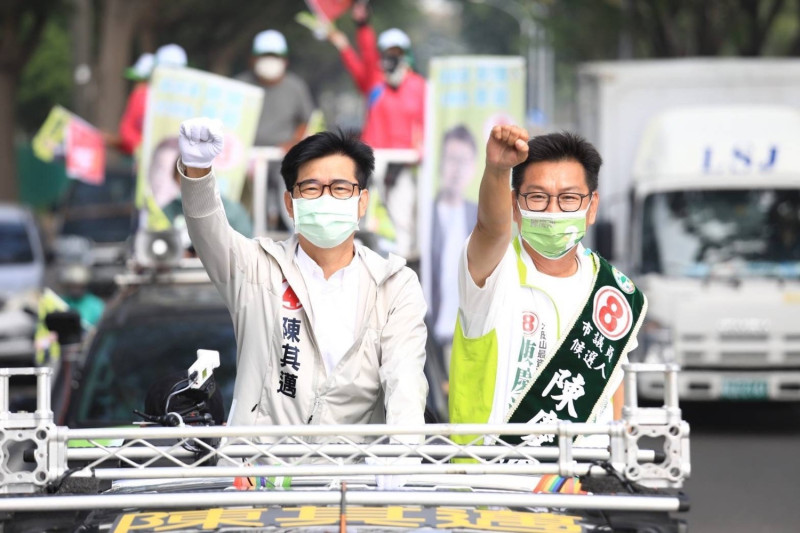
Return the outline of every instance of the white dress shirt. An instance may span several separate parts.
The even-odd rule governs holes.
[[[305,281],[313,310],[313,328],[328,376],[332,373],[341,359],[354,343],[355,335],[357,307],[359,299],[359,259],[356,253],[349,265],[337,271],[326,280],[322,268],[298,245],[295,257],[295,261]]]

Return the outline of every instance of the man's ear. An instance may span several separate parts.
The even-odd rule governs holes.
[[[512,214],[514,223],[519,224],[521,218],[521,214],[519,210],[518,197],[516,191],[512,189],[510,192],[511,196],[512,210]]]
[[[588,209],[586,218],[587,224],[587,228],[595,223],[599,202],[599,195],[597,191],[593,191],[591,198],[591,203]]]
[[[293,206],[292,197],[288,190],[284,192],[284,198],[283,196],[285,206],[288,213],[291,218],[294,219]]]
[[[359,205],[358,211],[359,213],[359,219],[364,217],[367,211],[369,204],[369,192],[367,189],[363,189],[359,198],[358,206]]]

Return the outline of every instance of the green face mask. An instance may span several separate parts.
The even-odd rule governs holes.
[[[520,232],[521,236],[531,247],[545,258],[554,260],[563,257],[581,241],[586,231],[586,215],[588,210],[588,206],[585,210],[573,212],[559,212],[555,213],[526,211],[520,208],[521,217]]]
[[[293,198],[294,223],[296,231],[307,239],[313,244],[321,248],[332,248],[342,243],[358,229],[358,201],[360,196],[354,196],[348,199],[336,199],[329,195],[324,195],[314,199]]]

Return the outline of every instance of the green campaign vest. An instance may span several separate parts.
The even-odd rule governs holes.
[[[594,254],[597,264],[593,286],[582,310],[564,336],[549,350],[540,368],[511,407],[505,421],[512,423],[554,423],[559,420],[585,422],[595,417],[613,392],[609,380],[627,349],[628,344],[636,335],[646,314],[647,302],[643,293],[623,274],[600,256]],[[525,437],[504,435],[503,440],[510,443],[525,442],[532,445],[557,445],[557,437],[532,435]]]

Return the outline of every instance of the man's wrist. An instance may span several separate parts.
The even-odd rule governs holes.
[[[211,167],[203,168],[192,167],[188,167],[183,163],[182,159],[179,158],[177,162],[177,168],[180,173],[182,177],[193,179],[197,179],[206,177],[211,174]]]

